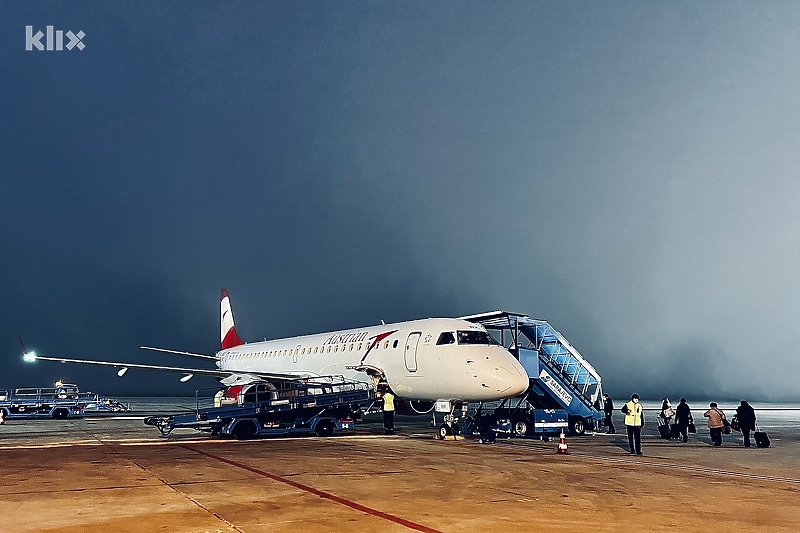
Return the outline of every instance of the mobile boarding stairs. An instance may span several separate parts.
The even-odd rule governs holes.
[[[583,434],[587,429],[592,430],[603,417],[599,402],[602,396],[601,377],[597,372],[565,338],[546,321],[532,319],[525,315],[500,311],[462,317],[461,319],[481,324],[518,359],[530,377],[531,385],[524,397],[504,402],[495,411],[496,416],[510,419],[516,435],[530,434],[538,420],[534,410],[565,410],[568,416],[569,430],[575,434]]]

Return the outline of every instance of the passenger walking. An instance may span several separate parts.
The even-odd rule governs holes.
[[[613,401],[608,394],[603,394],[603,410],[605,416],[604,423],[608,428],[607,434],[615,434],[615,428],[613,422],[613,410],[614,408]]]
[[[690,424],[693,424],[693,419],[690,408],[685,397],[681,397],[679,404],[675,410],[675,416],[676,424],[678,425],[679,433],[683,443],[688,442],[688,429]]]
[[[750,436],[750,431],[755,431],[756,418],[754,410],[745,400],[741,400],[740,406],[736,409],[739,428],[743,434],[744,444],[745,447],[751,447]]]
[[[668,439],[672,438],[671,431],[671,423],[674,412],[667,397],[663,397],[662,400],[661,410],[657,416],[657,424],[661,438]]]
[[[674,415],[674,411],[668,398],[669,397],[663,397],[662,399],[661,416],[663,417],[667,424],[671,423],[672,418]]]
[[[634,455],[642,455],[641,444],[641,431],[645,424],[642,407],[640,403],[638,394],[633,393],[631,397],[631,400],[624,405],[621,411],[625,413],[625,423],[629,440],[630,454]]]
[[[713,446],[721,446],[723,441],[722,435],[726,419],[724,412],[719,409],[716,402],[710,402],[710,409],[705,412],[704,416],[708,418],[708,425]]]
[[[395,415],[394,396],[388,388],[383,395],[383,420],[385,432],[388,435],[393,434],[394,430],[394,419]]]

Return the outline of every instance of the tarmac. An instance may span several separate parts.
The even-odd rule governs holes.
[[[770,432],[772,448],[745,448],[730,435],[722,448],[711,448],[705,427],[686,444],[656,438],[654,426],[645,428],[642,456],[629,456],[625,434],[568,437],[568,454],[556,454],[558,441],[500,438],[495,445],[478,444],[477,439],[438,442],[424,418],[398,417],[398,434],[384,436],[376,419],[353,431],[328,438],[307,437],[271,438],[243,442],[207,437],[191,430],[178,430],[164,438],[138,416],[51,420],[8,420],[0,429],[0,514],[3,531],[23,532],[124,531],[136,532],[387,531],[574,531],[586,528],[596,531],[800,531],[800,439],[796,428]]]

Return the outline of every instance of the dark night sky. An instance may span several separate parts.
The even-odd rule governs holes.
[[[192,393],[204,380],[178,384],[176,375],[133,371],[120,380],[112,370],[52,363],[22,364],[17,336],[22,334],[29,349],[49,355],[194,365],[197,361],[142,352],[141,344],[207,353],[217,350],[219,287],[229,286],[240,335],[250,341],[407,319],[468,314],[501,308],[547,319],[599,370],[611,395],[676,396],[798,401],[800,366],[800,13],[795,2],[366,2],[0,1],[0,270],[5,296],[0,318],[0,387],[45,385],[59,377],[108,394]],[[44,31],[47,25],[86,33],[84,51],[25,51],[25,25]]]

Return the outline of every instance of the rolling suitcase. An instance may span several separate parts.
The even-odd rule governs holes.
[[[669,425],[665,424],[658,426],[660,437],[664,439],[669,439],[670,437],[670,430]]]
[[[754,438],[757,448],[768,448],[770,445],[770,441],[768,437],[766,432],[760,430],[760,429],[757,425],[754,434]]]
[[[679,439],[680,437],[680,432],[679,425],[674,423],[670,425],[670,432],[671,430],[670,437],[672,439]]]

